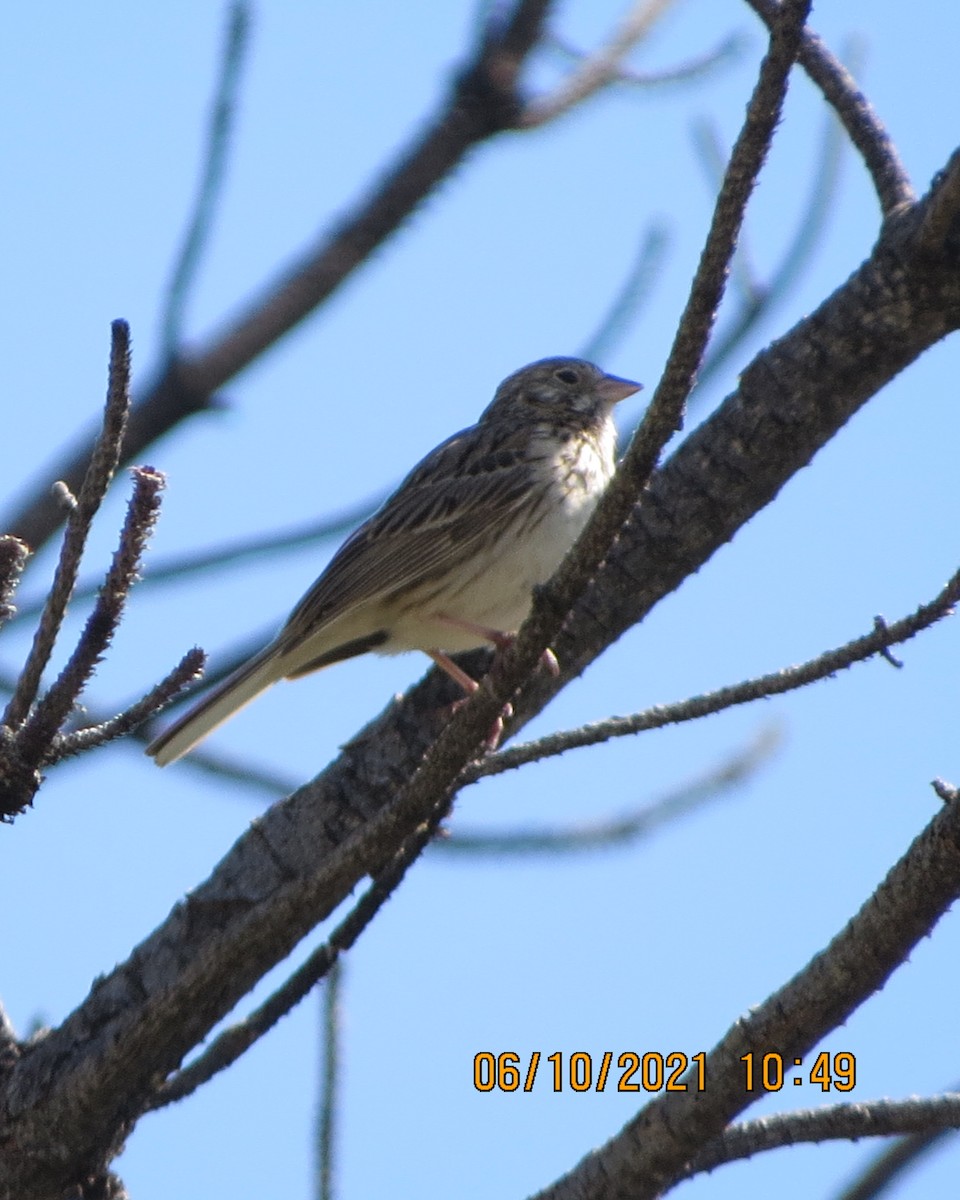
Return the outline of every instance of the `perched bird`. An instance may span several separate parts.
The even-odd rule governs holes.
[[[506,645],[530,609],[533,589],[552,575],[586,523],[615,469],[614,405],[639,390],[641,385],[606,373],[583,359],[556,357],[529,364],[504,380],[477,424],[448,438],[421,461],[382,506],[345,541],[274,639],[147,746],[147,752],[162,766],[176,760],[277,680],[295,678],[368,651],[387,654],[423,650],[468,693],[478,686],[448,655],[487,645]]]

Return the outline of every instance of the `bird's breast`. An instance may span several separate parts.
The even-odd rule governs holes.
[[[533,588],[549,580],[585,526],[614,471],[615,432],[611,423],[605,437],[558,436],[555,430],[531,440],[529,495],[504,527],[476,545],[464,559],[458,571],[428,584],[408,613],[394,623],[386,651],[435,648],[455,653],[486,644],[483,638],[450,623],[450,618],[505,633],[516,631],[530,610]]]

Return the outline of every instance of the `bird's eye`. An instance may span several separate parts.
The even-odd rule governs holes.
[[[573,370],[568,368],[560,369],[555,372],[555,378],[568,385],[572,385],[578,383],[578,374]]]

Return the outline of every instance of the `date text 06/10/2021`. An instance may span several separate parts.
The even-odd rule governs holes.
[[[557,1092],[603,1092],[609,1088],[618,1092],[703,1091],[708,1089],[707,1054],[703,1051],[690,1055],[678,1051],[666,1053],[625,1051],[615,1058],[611,1050],[595,1056],[583,1051],[566,1055],[558,1051],[545,1056],[535,1050],[522,1057],[519,1053],[481,1051],[473,1056],[473,1086],[479,1093],[532,1091],[539,1077],[541,1084]],[[743,1054],[744,1091],[778,1092],[786,1085],[817,1087],[823,1092],[851,1093],[856,1084],[856,1060],[853,1053],[820,1051],[810,1065],[790,1076],[789,1069],[805,1067],[802,1058],[787,1060],[777,1052]]]

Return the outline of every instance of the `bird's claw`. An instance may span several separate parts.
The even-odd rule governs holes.
[[[503,734],[506,722],[514,716],[514,706],[508,701],[495,719],[483,742],[484,749],[488,752],[494,751],[498,746]],[[469,701],[470,696],[465,696],[453,702],[450,707],[451,714],[456,713]]]

